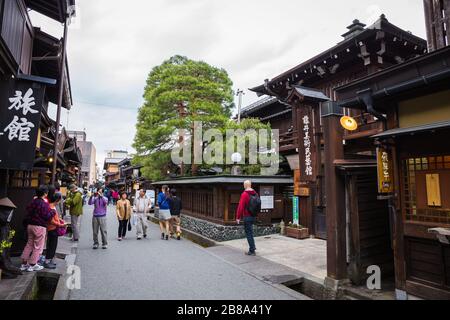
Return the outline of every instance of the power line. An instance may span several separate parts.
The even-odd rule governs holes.
[[[132,110],[136,110],[137,112],[137,108],[130,107],[116,106],[106,104],[102,104],[90,102],[78,100],[75,103],[75,104],[80,103],[78,104],[83,104],[95,106],[111,108],[120,109]]]

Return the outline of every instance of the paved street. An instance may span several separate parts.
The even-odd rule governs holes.
[[[268,284],[215,256],[204,249],[186,240],[178,241],[174,240],[166,241],[161,241],[158,226],[149,223],[150,236],[148,240],[136,241],[135,230],[128,234],[127,239],[122,242],[117,242],[117,223],[112,205],[109,209],[108,229],[109,235],[109,250],[100,249],[96,251],[92,250],[92,237],[91,224],[92,208],[86,208],[82,223],[81,239],[79,244],[77,262],[82,271],[81,290],[72,292],[71,300],[98,299],[116,299],[125,300],[129,299],[184,300],[213,300],[217,299],[260,300],[294,299],[297,297]]]

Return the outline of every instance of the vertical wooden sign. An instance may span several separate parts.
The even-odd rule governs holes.
[[[314,134],[314,120],[312,114],[312,109],[310,106],[302,105],[299,108],[299,116],[298,120],[299,124],[299,146],[300,166],[301,182],[315,182],[317,174],[316,161],[316,148]]]
[[[388,194],[394,192],[393,166],[392,160],[388,150],[380,146],[377,150],[377,160],[378,182],[378,192],[381,194]]]

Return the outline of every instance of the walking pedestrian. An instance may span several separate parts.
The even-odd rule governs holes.
[[[47,186],[40,186],[36,191],[36,196],[26,210],[27,211],[27,215],[24,221],[26,228],[28,237],[28,241],[23,251],[21,258],[22,260],[21,271],[33,272],[36,271],[41,271],[44,267],[38,264],[38,261],[44,249],[46,233],[48,224],[53,217],[55,213],[50,207],[46,199],[49,191]]]
[[[117,190],[113,190],[112,194],[113,200],[113,204],[116,205],[120,198],[119,192]]]
[[[117,201],[116,209],[117,217],[119,221],[118,237],[118,241],[122,241],[126,236],[129,221],[131,217],[132,211],[131,203],[130,202],[127,198],[127,194],[126,192],[122,192],[121,197],[121,199]]]
[[[66,233],[66,225],[65,221],[61,219],[57,209],[58,204],[62,201],[62,197],[61,193],[57,192],[54,189],[49,192],[48,197],[49,204],[50,208],[54,213],[53,217],[50,221],[47,228],[47,241],[45,262],[44,267],[47,269],[56,269],[57,266],[54,260],[56,252],[58,245],[58,239]]]
[[[172,234],[175,226],[176,229],[176,236],[177,240],[181,240],[181,219],[180,215],[181,215],[182,204],[181,199],[177,197],[177,193],[175,189],[170,190],[170,192],[171,196],[169,202],[171,217],[172,217],[170,223],[170,231]]]
[[[89,205],[94,205],[93,217],[92,221],[93,235],[93,249],[96,250],[99,248],[99,241],[98,234],[100,230],[102,241],[102,249],[106,250],[108,248],[107,231],[107,215],[108,199],[103,195],[103,191],[104,190],[100,189],[92,194],[89,200]]]
[[[134,202],[134,210],[136,217],[136,235],[138,240],[142,240],[142,237],[147,238],[147,232],[148,226],[146,221],[152,205],[151,201],[146,195],[146,190],[140,190],[139,195]]]
[[[253,231],[253,227],[256,222],[256,218],[258,214],[261,210],[261,201],[258,194],[252,188],[252,182],[248,180],[244,182],[244,188],[245,190],[241,196],[236,216],[237,221],[238,225],[242,219],[244,222],[244,226],[247,239],[249,246],[249,250],[247,255],[252,256],[256,256],[256,248]]]
[[[170,226],[169,222],[171,219],[169,197],[170,199],[169,187],[165,185],[164,185],[161,192],[159,193],[158,197],[159,217],[159,221],[161,232],[161,239],[164,240],[169,240],[170,230]]]
[[[80,218],[83,214],[83,205],[82,194],[79,190],[76,185],[72,185],[69,187],[70,193],[68,197],[67,196],[66,205],[70,207],[69,212],[71,216],[71,225],[73,236],[73,241],[78,243],[80,234],[79,230],[80,226]]]

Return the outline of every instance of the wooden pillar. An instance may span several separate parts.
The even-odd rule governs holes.
[[[335,168],[334,161],[338,159],[344,159],[343,138],[344,131],[340,124],[340,119],[343,114],[341,109],[333,102],[323,103],[322,112],[325,146],[325,162],[326,196],[327,236],[327,268],[328,278],[335,280],[347,280],[346,227],[345,188],[345,177],[339,174]]]

